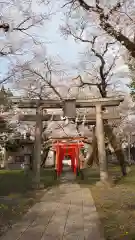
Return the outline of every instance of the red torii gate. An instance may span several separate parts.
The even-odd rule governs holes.
[[[62,141],[66,139],[64,138],[65,139],[60,138],[62,139],[56,139],[53,144],[53,148],[55,149],[56,153],[55,167],[57,172],[57,176],[61,176],[59,175],[61,174],[63,165],[62,162],[65,156],[70,156],[71,162],[71,166],[74,173],[77,174],[77,168],[79,171],[80,166],[79,157],[80,149],[84,147],[84,143],[82,142],[82,138],[73,138],[71,139],[72,141],[64,141]]]

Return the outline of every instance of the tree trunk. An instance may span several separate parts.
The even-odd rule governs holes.
[[[89,154],[86,160],[88,166],[90,166],[91,167],[95,162],[98,166],[99,165],[98,150],[97,143],[97,139],[95,133],[95,131],[93,131],[92,147],[92,153]]]
[[[113,132],[113,131],[112,127],[107,124],[107,125],[104,126],[105,132],[106,135],[110,143],[113,148],[119,162],[121,167],[121,170],[124,177],[127,173],[126,172],[126,165],[123,151],[121,145],[120,141],[118,139]]]
[[[105,125],[104,130],[105,128],[105,133],[108,138],[109,141],[112,147],[113,148],[119,162],[121,167],[121,170],[124,177],[127,173],[126,170],[126,166],[123,150],[122,150],[120,142],[118,140],[113,132],[113,130],[110,125]],[[92,145],[92,152],[88,157],[86,161],[87,161],[87,165],[90,166],[92,166],[95,162],[98,166],[99,164],[98,153],[97,144],[97,140],[94,132],[93,136]]]

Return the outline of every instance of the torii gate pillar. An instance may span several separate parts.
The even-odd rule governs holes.
[[[108,170],[106,154],[105,147],[104,129],[102,113],[102,108],[101,104],[97,104],[96,107],[96,133],[98,148],[98,153],[100,168],[100,180],[104,182],[108,180]]]
[[[39,107],[37,107],[36,112],[36,121],[35,132],[35,136],[34,153],[34,165],[33,163],[34,171],[34,184],[38,187],[40,184],[40,173],[41,159],[41,155],[42,133],[42,110],[39,105]]]

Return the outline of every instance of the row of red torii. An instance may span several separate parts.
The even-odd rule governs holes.
[[[102,172],[101,180],[105,180],[106,177],[104,173],[104,169],[106,162],[106,155],[105,148],[104,133],[103,120],[107,119],[110,120],[114,119],[118,119],[121,117],[117,114],[110,115],[110,114],[104,112],[103,107],[111,107],[118,106],[125,99],[121,96],[116,97],[100,98],[94,98],[87,100],[65,99],[63,101],[59,100],[43,100],[20,98],[12,98],[12,103],[18,106],[18,108],[25,109],[36,109],[36,115],[21,115],[20,118],[21,121],[36,121],[35,132],[34,157],[35,172],[36,176],[35,175],[36,183],[40,183],[40,171],[41,155],[42,137],[42,133],[43,121],[48,121],[51,119],[51,115],[46,112],[44,116],[42,111],[49,109],[58,109],[62,108],[63,112],[63,117],[67,117],[70,120],[76,120],[76,108],[95,108],[95,115],[86,115],[86,121],[88,125],[96,125],[96,132],[98,147],[98,151],[100,166],[100,170],[101,168],[100,175]],[[77,172],[77,168],[79,168],[79,153],[80,149],[84,146],[83,143],[83,139],[79,138],[74,139],[70,138],[70,142],[67,138],[64,142],[63,139],[52,139],[53,148],[56,150],[56,163],[55,161],[56,166],[57,174],[60,175],[62,170],[62,161],[67,153],[67,148],[71,159],[72,164],[72,168],[75,174]],[[53,115],[53,121],[60,121],[62,116],[58,115]],[[82,115],[78,121],[78,122],[82,123]]]
[[[78,137],[70,139],[71,138],[65,139],[59,139],[53,140],[53,148],[56,152],[56,156],[55,165],[57,173],[57,176],[60,176],[62,171],[63,163],[64,162],[62,162],[66,155],[67,156],[68,154],[69,158],[70,156],[71,162],[72,171],[77,175],[78,172],[80,168],[80,160],[79,162],[80,149],[84,147],[84,143],[82,141],[85,139],[83,138],[76,138]],[[68,141],[68,142],[66,141],[67,139]]]

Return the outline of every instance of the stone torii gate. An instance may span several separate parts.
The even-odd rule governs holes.
[[[120,97],[97,98],[93,98],[89,100],[64,99],[63,101],[59,100],[44,100],[16,98],[12,98],[12,103],[17,105],[17,107],[24,109],[36,109],[36,114],[35,116],[25,115],[21,117],[23,121],[29,121],[36,121],[35,134],[35,144],[34,161],[35,167],[34,165],[35,173],[35,180],[36,184],[40,184],[40,174],[41,152],[41,146],[42,126],[42,122],[45,121],[49,120],[52,115],[47,114],[43,117],[43,109],[53,109],[53,108],[57,109],[62,108],[63,110],[64,116],[67,116],[71,120],[76,118],[76,108],[95,108],[96,110],[96,116],[87,116],[86,121],[93,125],[96,121],[96,132],[98,147],[98,151],[100,166],[100,179],[104,181],[108,179],[108,177],[105,172],[107,161],[106,160],[105,144],[104,137],[104,133],[103,120],[106,119],[115,119],[120,117],[118,115],[110,116],[105,113],[102,112],[103,107],[110,107],[119,106],[120,102],[123,102],[124,98],[120,96]],[[61,116],[59,115],[54,115],[53,118],[54,121],[59,121],[61,120]]]

